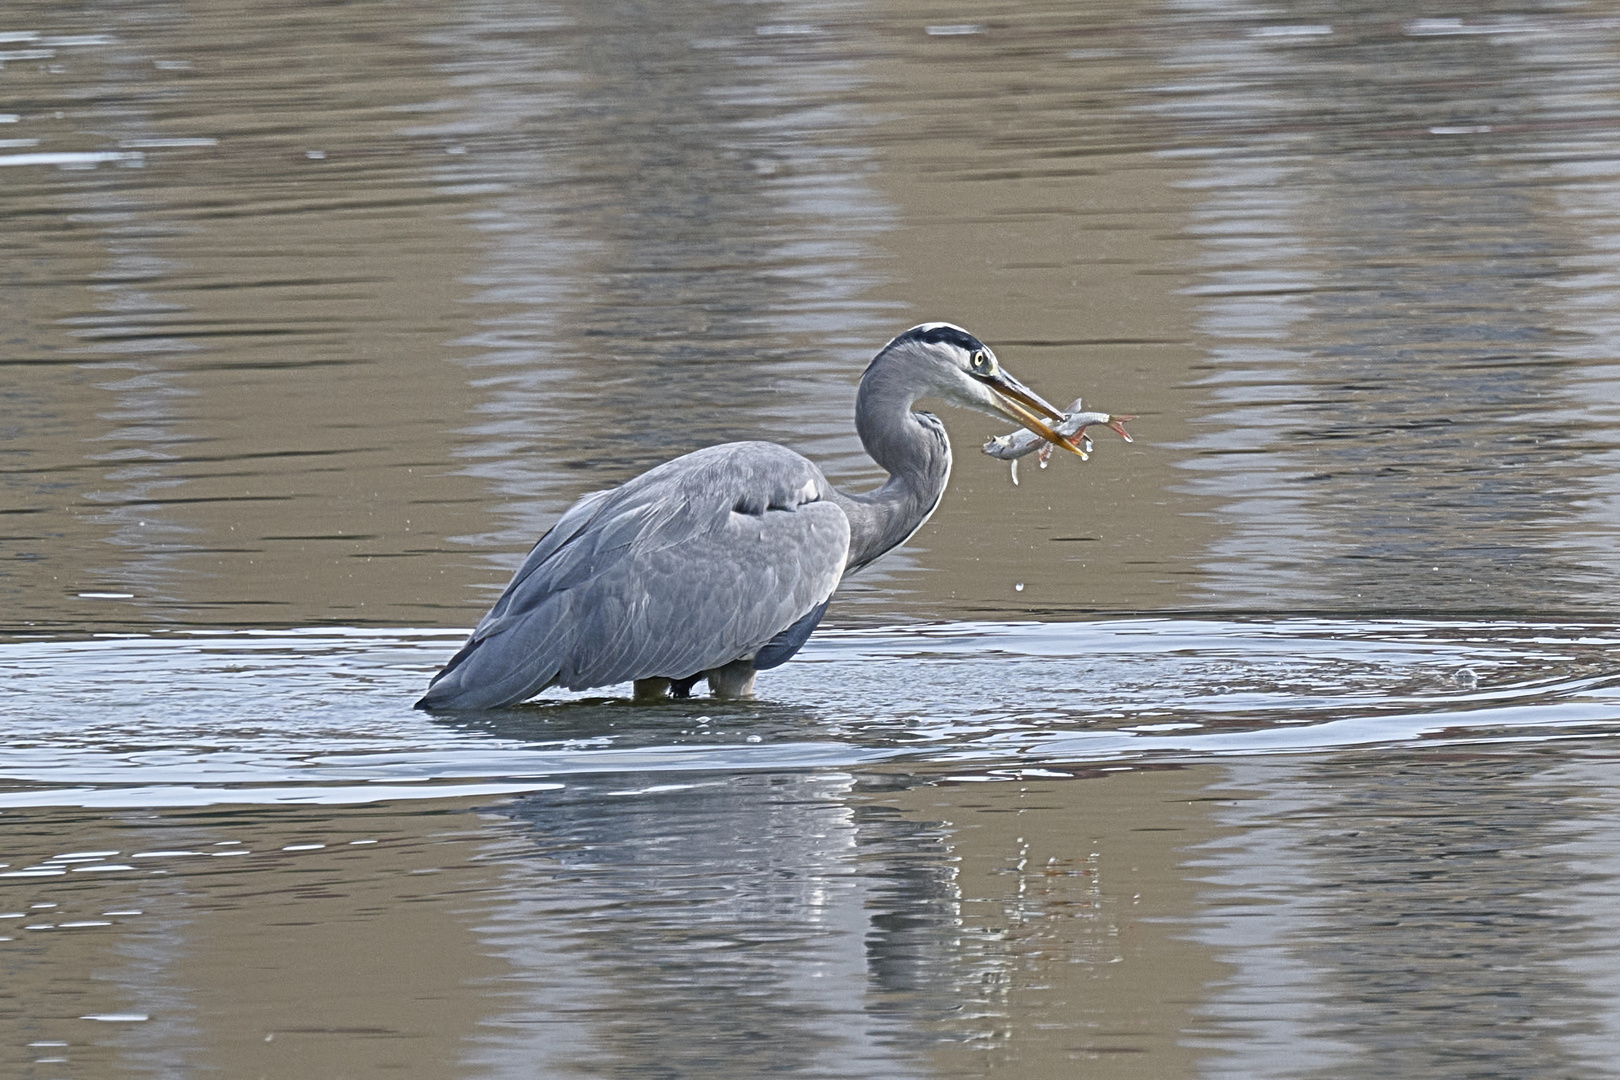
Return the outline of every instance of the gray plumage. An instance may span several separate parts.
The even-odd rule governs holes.
[[[662,464],[617,488],[583,496],[535,545],[498,601],[416,704],[427,709],[482,709],[517,703],[555,684],[575,690],[634,681],[638,697],[687,692],[702,677],[718,695],[747,695],[756,671],[782,663],[804,643],[841,580],[906,540],[929,518],[943,494],[952,464],[949,445],[937,416],[911,411],[915,400],[929,395],[1041,427],[1040,417],[1063,416],[1001,370],[983,342],[951,324],[929,323],[891,340],[866,369],[857,398],[856,427],[865,449],[891,476],[876,490],[858,495],[839,492],[804,456],[769,442],[738,442],[709,447]]]

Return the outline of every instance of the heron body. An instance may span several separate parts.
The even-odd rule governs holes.
[[[720,697],[751,694],[755,673],[789,660],[813,631],[840,581],[911,537],[937,507],[949,477],[952,456],[940,419],[911,408],[924,395],[1012,417],[1056,444],[1079,451],[1043,423],[1063,416],[1004,372],[981,341],[951,324],[930,323],[908,330],[882,349],[862,376],[855,423],[866,452],[891,475],[878,489],[857,495],[838,491],[810,460],[780,445],[754,441],[709,446],[660,465],[614,489],[585,495],[538,541],[494,606],[434,680],[417,707],[440,710],[496,708],[521,701],[551,686],[582,689],[633,681],[639,698],[686,693],[703,678]]]

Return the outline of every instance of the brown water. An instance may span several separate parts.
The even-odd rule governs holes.
[[[1440,5],[569,3],[10,2],[0,10],[0,1074],[10,1077],[555,1077],[1605,1077],[1620,1054],[1620,756],[1620,271],[1620,17],[1599,4]],[[877,477],[851,432],[854,381],[872,352],[900,329],[936,317],[966,325],[1047,397],[1140,416],[1128,446],[1103,433],[1092,460],[1009,470],[976,450],[994,423],[948,414],[958,460],[944,505],[908,547],[847,586],[804,654],[761,679],[761,701],[634,707],[611,695],[564,694],[474,720],[431,719],[408,706],[537,535],[577,496],[716,440],[784,441],[857,487]]]

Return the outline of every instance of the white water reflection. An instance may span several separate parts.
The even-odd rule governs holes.
[[[1197,935],[1231,966],[1231,975],[1214,986],[1202,1011],[1220,1037],[1202,1044],[1224,1050],[1206,1071],[1209,1075],[1254,1077],[1357,1075],[1419,1078],[1449,1076],[1608,1075],[1597,1051],[1612,1044],[1613,986],[1603,974],[1614,963],[1614,912],[1582,902],[1599,867],[1586,860],[1604,826],[1594,813],[1593,794],[1613,790],[1617,775],[1611,762],[1565,767],[1533,755],[1515,759],[1421,758],[1240,766],[1228,769],[1228,787],[1242,801],[1218,814],[1231,835],[1200,848],[1195,864],[1207,886]]]
[[[1620,870],[1620,802],[1613,762],[1575,759],[1550,770],[1550,778],[1570,792],[1566,803],[1571,811],[1567,820],[1548,837],[1547,851],[1568,864],[1568,876],[1545,894],[1550,912],[1582,928],[1582,946],[1562,960],[1588,1011],[1583,1023],[1571,1026],[1564,1039],[1570,1055],[1578,1058],[1593,1075],[1607,1075],[1620,1057],[1620,966],[1614,961],[1620,954],[1620,926],[1614,925],[1614,882]]]
[[[1206,554],[1208,600],[1219,605],[1523,610],[1554,586],[1579,606],[1603,607],[1612,600],[1612,516],[1605,498],[1620,433],[1604,367],[1590,362],[1607,334],[1608,245],[1590,240],[1592,205],[1616,149],[1602,131],[1577,120],[1620,110],[1612,84],[1588,78],[1596,52],[1613,53],[1615,27],[1560,15],[1528,16],[1482,34],[1463,24],[1424,23],[1392,41],[1351,20],[1322,35],[1236,34],[1240,19],[1204,22],[1221,5],[1189,6],[1192,34],[1167,60],[1189,78],[1161,90],[1155,112],[1176,118],[1205,145],[1195,225],[1208,265],[1198,295],[1213,373],[1203,381],[1213,405],[1184,465],[1200,474],[1189,490],[1218,498],[1225,533]],[[1489,70],[1462,95],[1446,74]]]
[[[1246,800],[1220,816],[1233,833],[1207,845],[1188,863],[1187,872],[1212,886],[1205,896],[1198,939],[1216,949],[1233,973],[1213,989],[1203,1012],[1215,1030],[1197,1042],[1211,1049],[1229,1048],[1204,1068],[1210,1077],[1294,1078],[1344,1068],[1356,1060],[1357,1046],[1321,1033],[1334,1024],[1330,987],[1323,984],[1320,972],[1296,954],[1296,943],[1319,911],[1322,883],[1317,878],[1306,835],[1268,826],[1274,819],[1310,809],[1309,801],[1276,791],[1274,768],[1260,774],[1270,781],[1265,799]],[[1240,784],[1255,770],[1240,768],[1230,771],[1233,781]]]
[[[1551,542],[1585,569],[1579,580],[1596,594],[1605,596],[1620,572],[1620,543],[1613,526],[1620,521],[1620,449],[1599,433],[1620,430],[1620,290],[1620,219],[1615,209],[1620,191],[1620,142],[1597,131],[1578,130],[1563,139],[1548,139],[1537,167],[1549,179],[1559,208],[1578,236],[1578,243],[1562,255],[1553,283],[1561,295],[1553,297],[1547,310],[1557,332],[1557,354],[1570,361],[1561,398],[1531,422],[1556,430],[1567,425],[1581,434],[1573,440],[1582,458],[1591,464],[1573,498],[1581,524]],[[1612,106],[1617,94],[1612,80],[1595,74],[1613,57],[1620,29],[1601,23],[1575,31],[1526,39],[1516,45],[1526,64],[1572,63],[1578,73],[1542,90],[1543,109],[1551,115],[1592,116]]]
[[[196,545],[200,531],[170,504],[185,481],[174,474],[173,463],[191,451],[199,435],[186,423],[184,403],[198,392],[186,385],[182,359],[197,347],[172,331],[188,314],[159,290],[183,265],[171,254],[174,240],[189,230],[164,218],[162,196],[111,171],[67,176],[52,201],[71,228],[73,251],[62,245],[40,253],[46,279],[76,278],[76,296],[46,298],[27,275],[10,290],[14,295],[40,291],[40,302],[15,296],[22,311],[58,308],[56,320],[24,319],[21,340],[12,339],[51,364],[80,370],[75,390],[63,387],[18,412],[11,422],[52,424],[71,417],[82,461],[31,463],[36,485],[48,468],[66,465],[72,484],[39,484],[15,501],[19,507],[44,499],[84,501],[73,546],[83,547],[99,571],[90,583],[115,582],[161,602],[173,600],[185,550]],[[147,100],[153,79],[141,37],[125,42],[118,34],[52,37],[51,56],[69,64],[122,103],[103,112],[100,138],[127,143],[151,132],[154,120]],[[6,165],[54,165],[88,170],[100,162],[142,167],[146,155],[132,152],[51,150],[3,158]],[[13,596],[14,614],[43,609],[38,596]],[[82,599],[132,599],[134,593],[77,593]],[[161,6],[154,4],[145,17],[165,18]],[[38,130],[42,117],[29,115],[27,130]]]
[[[475,202],[464,218],[485,252],[466,280],[477,287],[478,329],[454,343],[483,399],[457,453],[498,495],[498,528],[456,542],[506,549],[497,560],[510,566],[576,495],[626,478],[677,453],[726,438],[771,437],[813,456],[834,475],[871,472],[851,425],[854,379],[872,351],[898,329],[890,309],[864,298],[877,279],[872,238],[894,216],[863,178],[873,154],[859,142],[867,123],[846,100],[862,76],[829,35],[815,30],[807,16],[837,16],[838,9],[692,3],[659,10],[651,34],[646,10],[611,4],[527,6],[482,2],[461,9],[462,21],[432,35],[453,99],[432,106],[439,118],[409,132],[443,141],[453,151],[436,170],[445,193]]]

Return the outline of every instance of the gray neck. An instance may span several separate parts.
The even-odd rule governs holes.
[[[930,414],[913,412],[911,406],[925,390],[906,379],[903,365],[884,363],[888,353],[879,355],[864,374],[857,397],[856,428],[865,450],[891,477],[874,491],[854,495],[835,491],[833,496],[849,518],[851,526],[851,548],[846,574],[858,570],[908,539],[931,515],[946,488],[951,466],[951,454],[942,423]]]

